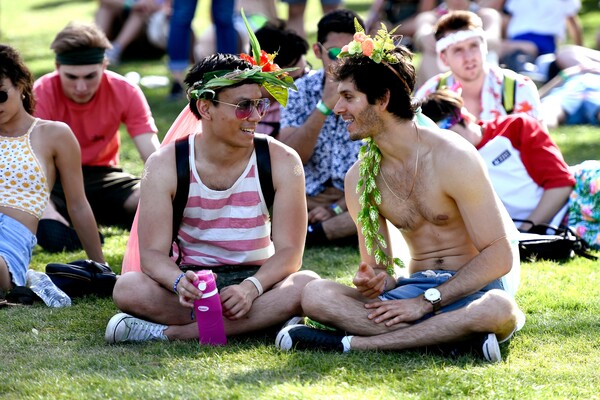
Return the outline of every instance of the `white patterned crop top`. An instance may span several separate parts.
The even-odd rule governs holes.
[[[0,136],[0,206],[14,208],[28,213],[40,219],[48,203],[49,193],[46,177],[40,163],[32,149],[30,135],[39,119],[36,118],[26,133],[18,137],[12,137]]]

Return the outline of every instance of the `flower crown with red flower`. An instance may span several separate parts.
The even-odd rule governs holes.
[[[279,103],[285,107],[287,103],[289,89],[297,90],[293,78],[287,73],[297,68],[291,68],[281,69],[278,65],[273,62],[276,54],[269,54],[262,50],[258,41],[247,20],[243,10],[241,10],[241,14],[245,23],[249,36],[252,52],[252,56],[244,53],[240,54],[240,58],[250,63],[253,67],[242,70],[238,69],[234,70],[214,71],[205,73],[200,81],[194,83],[190,88],[188,92],[191,99],[209,99],[214,98],[216,90],[237,84],[245,80],[263,86]]]

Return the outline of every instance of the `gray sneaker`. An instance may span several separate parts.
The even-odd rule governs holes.
[[[137,318],[125,313],[120,313],[113,316],[108,323],[105,334],[105,339],[107,343],[131,342],[138,342],[154,340],[169,340],[164,333],[167,326],[147,321]]]

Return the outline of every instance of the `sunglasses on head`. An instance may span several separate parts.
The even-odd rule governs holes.
[[[330,60],[334,61],[337,60],[337,56],[341,53],[341,48],[335,47],[334,47],[327,49],[323,44],[319,43],[322,49],[327,50],[327,54]]]
[[[244,120],[249,118],[252,114],[252,113],[255,108],[261,118],[264,116],[270,104],[269,99],[265,98],[260,99],[250,100],[251,99],[243,100],[236,104],[229,103],[217,100],[211,100],[214,102],[236,107],[235,112],[236,118],[240,120]]]

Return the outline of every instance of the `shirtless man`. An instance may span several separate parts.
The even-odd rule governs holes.
[[[507,213],[494,193],[483,164],[474,147],[462,139],[436,128],[417,125],[411,95],[414,86],[415,74],[407,51],[400,46],[380,53],[363,45],[370,57],[362,53],[360,41],[366,39],[355,34],[355,40],[341,53],[342,61],[334,70],[340,96],[334,111],[348,123],[348,131],[353,140],[367,140],[367,154],[347,172],[345,187],[349,211],[358,227],[361,262],[353,281],[355,288],[325,280],[316,280],[306,286],[302,294],[302,309],[310,318],[341,330],[336,332],[320,330],[301,325],[292,325],[281,330],[276,339],[277,346],[283,350],[320,349],[344,352],[352,350],[398,350],[431,346],[440,347],[454,354],[473,351],[488,361],[499,361],[501,357],[498,343],[511,337],[522,314],[511,295],[505,291],[501,279],[518,260],[517,249],[510,243],[515,229]],[[390,251],[377,240],[378,232],[388,242],[386,219],[398,227],[407,243],[412,257],[407,267],[411,277],[396,280],[391,274]],[[375,182],[375,196],[371,186],[369,200],[381,195],[380,203],[370,200],[368,212],[363,212],[362,183]],[[382,155],[379,168],[375,167],[378,152]],[[372,163],[369,168],[361,168],[361,163]],[[355,189],[360,179],[361,187],[358,194]]]

